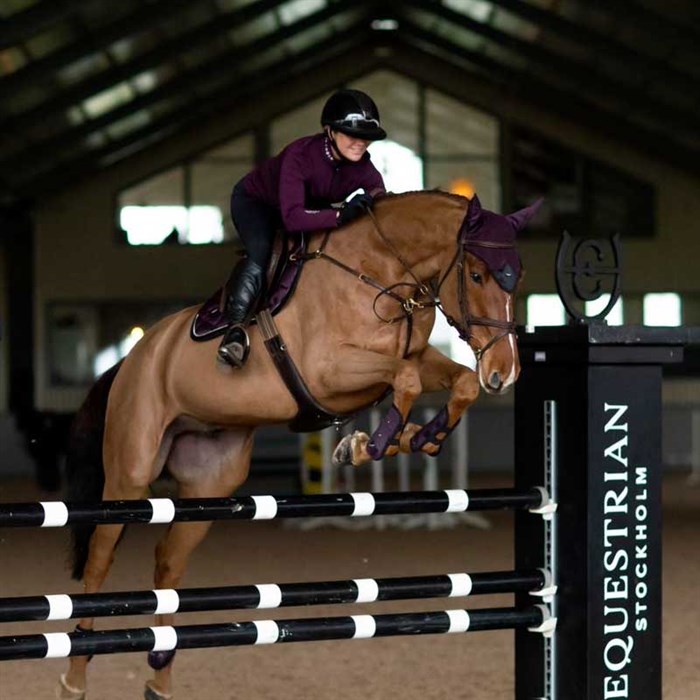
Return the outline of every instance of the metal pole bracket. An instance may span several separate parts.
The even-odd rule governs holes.
[[[541,502],[539,506],[528,509],[531,513],[543,515],[542,516],[544,520],[551,520],[554,514],[557,510],[557,503],[551,500],[548,491],[543,487],[535,487],[535,489],[541,493]]]
[[[544,582],[541,588],[529,592],[529,595],[539,597],[541,598],[543,602],[548,604],[552,602],[553,598],[557,591],[558,586],[554,583],[552,573],[547,569],[540,569],[544,576]]]
[[[544,605],[535,606],[541,609],[543,616],[543,620],[541,624],[535,627],[529,627],[527,631],[541,633],[544,637],[551,638],[554,634],[557,624],[557,618],[552,616],[548,606]]]

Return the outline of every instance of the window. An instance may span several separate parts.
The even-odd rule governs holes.
[[[427,90],[425,98],[426,148],[425,176],[426,187],[443,189],[470,196],[476,191],[483,206],[489,209],[500,211],[501,205],[499,154],[499,121],[491,115],[432,90]]]
[[[71,387],[89,385],[94,378],[92,371],[92,359],[95,355],[97,344],[97,316],[95,307],[83,304],[59,304],[50,305],[47,316],[48,356],[48,375],[50,384],[54,386]]]
[[[250,133],[202,154],[192,161],[159,174],[119,193],[118,218],[119,226],[128,244],[133,245],[190,244],[214,244],[234,239],[236,234],[229,216],[229,197],[233,185],[251,169],[253,164],[253,139]]]
[[[210,243],[220,243],[223,239],[222,210],[214,206],[151,205],[141,206],[128,205],[121,208],[120,226],[126,233],[130,245],[161,244],[165,242]]]
[[[605,318],[608,325],[617,326],[624,324],[623,315],[623,304],[622,297],[619,297],[617,301]],[[585,303],[585,313],[589,316],[594,316],[604,310],[610,299],[610,294],[603,294],[598,299]]]
[[[178,310],[192,300],[173,303],[104,302],[98,303],[52,303],[47,306],[48,366],[49,384],[54,387],[86,387],[91,385],[96,378],[128,353],[144,333],[143,329],[149,327],[165,316]]]
[[[398,193],[419,190],[423,190],[423,167],[421,158],[408,148],[390,140],[385,140],[372,143],[369,148],[373,163],[382,175],[387,191]]]
[[[548,326],[560,326],[566,324],[566,311],[558,295],[556,294],[532,294],[527,297],[527,327]]]
[[[673,327],[682,325],[682,310],[681,299],[679,295],[674,293],[651,293],[645,295],[643,301],[643,323],[647,326],[666,326]]]
[[[144,330],[139,326],[134,326],[122,337],[120,341],[99,351],[94,358],[93,367],[93,373],[95,377],[98,377],[119,361],[126,356],[133,347],[144,335]]]

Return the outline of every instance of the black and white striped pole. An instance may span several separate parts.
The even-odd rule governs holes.
[[[180,499],[158,498],[123,501],[104,501],[100,503],[66,503],[59,501],[31,503],[0,504],[0,527],[61,527],[73,524],[129,524],[133,523],[158,524],[180,521],[188,522],[214,520],[261,520],[337,516],[360,517],[414,513],[455,513],[507,509],[537,509],[547,498],[540,487],[522,491],[511,489],[489,489],[468,491],[458,489],[435,491],[327,494],[304,496],[278,496],[266,495],[211,499]]]
[[[510,608],[481,609],[470,611],[461,609],[431,612],[373,615],[359,615],[325,618],[313,618],[277,621],[271,620],[204,625],[180,626],[164,626],[123,630],[36,634],[0,638],[0,660],[54,658],[140,651],[154,652],[171,651],[176,649],[252,645],[329,640],[353,640],[377,637],[428,634],[449,634],[502,629],[536,629],[544,624],[549,614],[546,606],[536,605],[522,609]]]
[[[208,588],[174,589],[70,595],[62,594],[8,598],[0,598],[0,622],[49,620],[143,614],[167,614],[236,609],[267,609],[292,606],[337,604],[447,597],[451,598],[487,594],[528,592],[533,596],[546,589],[551,578],[549,572],[542,570],[520,572],[514,571],[470,573],[461,572],[442,575],[277,584],[263,584]]]

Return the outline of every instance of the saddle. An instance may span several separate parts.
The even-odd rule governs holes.
[[[283,231],[275,237],[272,255],[267,270],[267,289],[256,310],[267,309],[273,315],[277,314],[286,304],[291,297],[300,275],[306,249],[306,240],[303,232],[290,233]],[[225,287],[221,286],[200,308],[191,323],[190,336],[196,342],[208,341],[223,334],[227,327],[225,311]]]

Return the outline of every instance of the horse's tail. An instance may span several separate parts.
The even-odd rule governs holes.
[[[119,362],[100,376],[91,389],[76,415],[72,425],[67,448],[66,463],[66,500],[75,502],[100,501],[102,497],[104,478],[102,451],[107,403],[110,390],[121,363]],[[77,580],[82,579],[88,556],[90,539],[95,528],[95,524],[80,524],[72,526],[72,577]]]

